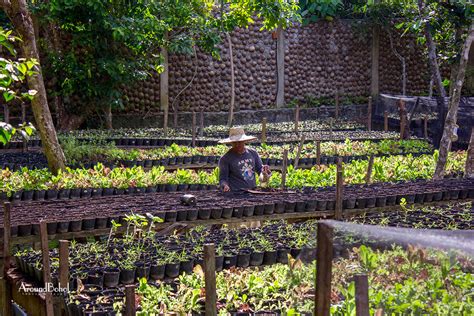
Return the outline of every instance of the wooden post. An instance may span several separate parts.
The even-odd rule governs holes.
[[[281,189],[285,191],[286,185],[287,168],[288,164],[288,149],[284,149],[283,154],[283,158],[282,171]]]
[[[204,260],[205,286],[205,316],[217,316],[217,300],[216,285],[215,262],[215,249],[214,244],[204,244]]]
[[[367,274],[358,274],[354,276],[355,286],[355,296],[356,312],[356,316],[370,316],[369,308],[368,285],[368,278]]]
[[[300,114],[300,110],[299,105],[296,105],[295,112],[295,120],[294,125],[295,133],[298,134],[299,132],[299,124]]]
[[[9,113],[9,109],[8,105],[4,104],[4,121],[5,123],[9,123],[10,122]]]
[[[69,279],[69,241],[67,240],[60,240],[59,243],[59,287],[64,288],[68,287]]]
[[[0,306],[2,315],[12,315],[12,291],[10,283],[6,281],[6,276],[7,272],[10,267],[11,257],[10,250],[11,252],[11,245],[10,241],[11,237],[11,206],[10,202],[4,202],[4,221],[3,219],[4,227],[4,233],[3,240],[4,238],[3,249],[3,257],[1,263],[2,266],[0,270]]]
[[[329,121],[330,133],[334,132],[333,131],[333,125],[334,119],[333,118],[329,118]]]
[[[303,145],[304,145],[305,137],[303,134],[300,139],[300,142],[298,146],[296,157],[295,156],[294,168],[297,169],[299,162],[300,157]]]
[[[5,273],[8,268],[10,268],[11,260],[10,256],[12,255],[10,254],[11,248],[11,242],[10,244],[11,238],[11,203],[9,202],[4,202],[4,235],[3,256],[4,263]]]
[[[424,137],[427,141],[428,137],[428,117],[426,114],[423,119],[424,125],[423,132],[424,130]]]
[[[136,311],[135,290],[135,285],[131,284],[132,285],[126,285],[125,288],[125,300],[126,298],[125,305],[125,316],[134,316],[136,315]]]
[[[465,177],[468,178],[474,177],[474,126],[471,130],[471,132],[470,141],[468,146],[466,162],[465,167]]]
[[[200,122],[199,137],[203,137],[204,133],[204,114],[202,109],[200,112]]]
[[[261,125],[261,143],[266,143],[267,139],[266,132],[267,118],[265,117],[263,117]]]
[[[50,265],[49,251],[49,247],[47,229],[47,223],[43,219],[40,223],[40,235],[42,255],[43,272],[43,276],[45,287],[49,287],[52,283]],[[52,296],[52,292],[47,291],[43,294],[45,295],[45,299],[46,315],[49,316],[54,316],[54,309]]]
[[[335,119],[337,120],[339,117],[339,90],[336,90],[335,99]]]
[[[196,145],[196,114],[193,110],[192,115],[192,147],[195,147]]]
[[[342,218],[343,196],[343,172],[342,161],[342,157],[338,157],[337,164],[337,168],[336,189],[336,193],[335,214],[335,219],[337,220],[341,220]]]
[[[333,245],[333,228],[324,222],[319,222],[317,226],[317,249],[316,272],[316,279],[315,310],[314,314],[317,316],[330,316],[331,285],[332,273]]]
[[[372,129],[372,98],[373,97],[369,96],[368,100],[368,104],[367,121],[367,127],[368,131],[371,131]]]
[[[405,106],[405,101],[402,99],[399,100],[400,116],[400,139],[405,139],[405,131],[407,122],[407,118]]]
[[[388,132],[388,111],[384,111],[384,131],[387,132]]]
[[[367,171],[365,179],[366,184],[369,184],[371,182],[371,178],[373,166],[374,160],[374,155],[370,155]]]
[[[316,141],[316,162],[318,166],[321,164],[321,150],[320,141]]]

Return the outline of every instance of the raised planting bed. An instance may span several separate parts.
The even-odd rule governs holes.
[[[211,171],[196,170],[177,170],[173,172],[166,172],[164,167],[153,167],[149,170],[139,167],[110,169],[99,163],[92,169],[68,169],[56,177],[47,170],[24,170],[13,172],[3,169],[0,174],[0,179],[4,185],[0,190],[0,200],[45,200],[117,195],[150,192],[167,192],[210,189],[215,188],[218,183],[218,168]],[[427,179],[432,177],[436,163],[435,156],[424,155],[419,157],[405,156],[399,156],[379,157],[374,159],[372,182],[391,182],[404,180]],[[310,169],[294,169],[291,165],[288,169],[286,185],[290,188],[317,187],[334,185],[336,177],[336,165],[327,166],[316,166]],[[345,184],[357,184],[364,183],[369,162],[356,160],[344,165]],[[448,177],[456,177],[461,175],[464,169],[466,152],[450,152],[446,173]],[[268,183],[269,187],[281,187],[281,173],[274,171]],[[213,168],[213,165],[188,165],[187,168]],[[179,169],[179,165],[165,167]]]
[[[331,299],[331,307],[333,312],[339,315],[349,315],[354,309],[355,294],[353,275],[361,271],[368,273],[370,290],[369,305],[371,311],[383,306],[386,314],[412,314],[434,315],[440,310],[458,312],[462,315],[470,315],[474,310],[473,302],[465,301],[471,287],[471,272],[465,270],[462,262],[440,252],[416,252],[395,247],[388,251],[374,251],[364,246],[352,251],[347,259],[336,259],[333,264],[333,283]],[[218,313],[232,316],[269,315],[288,315],[295,312],[301,315],[312,315],[314,308],[315,279],[314,274],[314,264],[303,264],[299,261],[291,259],[291,264],[276,264],[272,266],[226,269],[216,274]],[[196,266],[194,274],[185,274],[174,280],[162,282],[146,281],[142,279],[135,292],[139,302],[138,311],[146,315],[160,315],[164,309],[170,314],[202,315],[204,311],[205,292],[204,272]],[[104,289],[91,285],[70,292],[65,301],[71,315],[83,315],[91,312],[93,306],[98,313],[124,312],[124,288],[120,286],[114,289]],[[444,272],[446,266],[450,267],[449,274]],[[413,306],[414,299],[421,303]],[[440,301],[439,297],[447,298]]]
[[[474,202],[456,202],[454,203],[448,203],[444,205],[430,206],[405,206],[400,211],[392,212],[368,212],[357,215],[349,219],[352,222],[363,224],[388,226],[393,227],[415,228],[426,229],[443,229],[456,230],[454,229],[470,230],[474,229]],[[427,196],[415,195],[415,202]]]
[[[369,140],[374,141],[380,141],[386,139],[394,140],[399,139],[399,133],[395,132],[369,131],[314,131],[316,132],[306,131],[297,134],[293,132],[269,134],[266,143],[275,145],[300,142],[301,136],[306,138],[306,143],[317,141],[344,141],[347,139],[361,141]],[[188,146],[192,146],[192,139],[189,137],[138,137],[125,136],[122,137],[86,138],[77,137],[76,140],[83,142],[88,142],[93,143],[98,140],[115,144],[117,146],[131,148],[148,148],[168,146],[174,144]],[[218,145],[218,141],[224,137],[214,138],[208,138],[198,137],[195,141],[195,146],[200,147]],[[0,149],[5,148],[11,149],[22,148],[24,143],[17,141],[12,141],[5,147],[0,143]],[[41,141],[37,139],[28,141],[28,147],[36,147],[41,146]],[[252,144],[256,145],[261,145],[260,139]],[[254,135],[258,138],[262,135]]]
[[[135,165],[149,168],[153,166],[184,166],[194,164],[202,164],[215,165],[221,156],[227,152],[229,147],[223,145],[203,147],[196,147],[180,146],[175,144],[158,149],[139,149],[125,150],[108,145],[104,146],[84,144],[74,141],[73,143],[67,142],[64,147],[66,158],[70,163],[70,168],[77,168],[83,166],[88,168],[100,162],[109,167],[122,166],[130,167]],[[319,151],[321,164],[334,163],[338,156],[342,156],[345,162],[367,159],[369,155],[380,156],[414,154],[412,155],[432,154],[433,148],[428,142],[421,140],[385,140],[378,142],[367,141],[363,142],[346,140],[345,142],[325,142],[320,145]],[[34,168],[47,168],[47,162],[45,156],[38,152],[28,152],[26,153],[8,153],[0,154],[0,166],[4,169],[17,170],[23,167]],[[273,166],[282,166],[283,150],[287,149],[289,153],[289,164],[294,164],[298,150],[298,146],[294,145],[274,146],[266,145],[253,147],[260,155],[264,163]],[[317,161],[318,150],[314,142],[301,146],[299,158],[299,165],[314,165]]]
[[[298,122],[298,131],[301,132],[321,131],[330,130],[339,131],[362,130],[366,130],[366,125],[354,121],[340,120],[329,120],[321,121],[306,120]],[[280,122],[276,123],[266,123],[266,131],[267,135],[274,134],[285,133],[295,129],[295,122]],[[227,137],[229,130],[228,126],[222,125],[212,125],[204,128],[203,133],[205,136],[220,137]],[[247,134],[262,134],[262,123],[258,124],[253,124],[241,125]]]
[[[211,220],[229,221],[233,219],[250,218],[267,215],[267,219],[272,219],[273,214],[292,213],[302,213],[304,217],[317,217],[320,211],[324,217],[335,211],[335,187],[301,191],[261,191],[265,194],[207,192],[199,191],[193,192],[198,202],[195,206],[181,205],[180,200],[182,193],[154,193],[129,196],[125,195],[112,197],[92,198],[77,200],[62,200],[24,203],[15,206],[11,214],[11,236],[26,237],[39,234],[39,221],[43,220],[49,223],[49,234],[86,231],[97,229],[105,230],[111,225],[111,221],[123,222],[124,218],[131,210],[137,214],[149,213],[162,219],[167,223],[182,222],[197,224]],[[435,202],[474,198],[474,179],[450,179],[451,180],[405,182],[397,183],[380,183],[368,185],[353,185],[344,187],[343,206],[345,212],[355,209],[365,210],[370,208],[394,206],[400,204],[403,198],[407,204]],[[1,227],[3,227],[3,218],[1,218]]]
[[[315,257],[315,227],[314,223],[287,225],[281,222],[265,225],[261,228],[208,230],[201,227],[194,228],[183,234],[174,234],[167,236],[156,235],[152,230],[146,231],[152,219],[141,218],[133,213],[127,217],[127,233],[119,238],[113,235],[113,228],[109,239],[99,242],[80,244],[73,244],[70,250],[69,263],[71,279],[69,283],[73,289],[78,277],[82,284],[92,284],[101,288],[113,288],[121,284],[133,284],[143,277],[154,281],[173,278],[183,273],[191,273],[195,265],[203,265],[203,246],[207,243],[214,243],[216,248],[216,271],[230,268],[269,265],[277,263],[288,263],[288,254],[310,263]],[[41,251],[35,251],[30,248],[25,248],[15,254],[17,265],[24,273],[38,282],[42,282],[42,261]],[[53,280],[57,281],[59,272],[57,263],[59,259],[58,249],[52,249],[49,255],[51,263]]]

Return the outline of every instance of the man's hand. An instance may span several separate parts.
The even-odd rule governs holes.
[[[262,172],[268,175],[271,175],[271,171],[269,166],[267,165],[263,165],[262,168]]]
[[[223,192],[230,192],[231,189],[230,189],[229,185],[225,184],[223,184],[222,187]]]
[[[271,175],[271,171],[268,165],[263,165],[262,167],[262,171],[260,177],[260,181],[263,183],[267,183]]]

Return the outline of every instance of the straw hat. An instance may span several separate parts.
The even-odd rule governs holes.
[[[236,142],[243,142],[243,141],[247,142],[256,140],[258,138],[251,136],[245,135],[244,129],[240,127],[231,127],[229,131],[229,137],[219,141],[219,143],[224,144],[226,144]]]

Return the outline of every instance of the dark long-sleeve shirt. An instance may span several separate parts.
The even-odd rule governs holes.
[[[237,191],[241,189],[252,189],[256,187],[256,174],[260,174],[262,171],[262,161],[258,154],[254,149],[246,148],[245,152],[241,154],[236,153],[230,149],[219,161],[219,182],[221,186],[225,184],[229,185],[230,189],[233,191]]]

